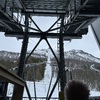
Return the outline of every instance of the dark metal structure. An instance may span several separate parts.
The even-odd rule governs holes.
[[[17,97],[15,100],[18,99],[19,100],[23,99],[22,98],[25,85],[25,81],[21,78],[7,70],[6,70],[4,66],[0,64],[0,100],[8,100],[6,96],[7,91],[6,87],[7,89],[7,82],[9,82],[15,85],[16,87],[17,85],[18,91],[18,92],[16,96]],[[12,99],[13,100],[14,100],[15,99]]]
[[[58,66],[59,70],[58,77],[50,94],[48,97],[50,99],[51,96],[56,85],[58,81],[60,81],[61,91],[62,93],[64,90],[64,88],[66,81],[65,69],[64,58],[63,41],[66,40],[77,39],[82,38],[82,35],[87,34],[88,30],[88,26],[100,16],[100,0],[0,0],[0,31],[5,33],[6,36],[15,37],[16,37],[19,39],[23,39],[22,49],[20,59],[19,65],[18,74],[20,77],[23,77],[23,71],[25,63],[27,63],[27,60],[34,51],[40,42],[44,39],[47,43],[57,61]],[[58,18],[53,25],[51,25],[49,29],[45,31],[42,31],[32,17],[37,16],[52,17],[50,18],[56,17]],[[27,48],[28,44],[28,40],[30,37],[39,38],[41,39],[39,41],[33,49],[29,56],[26,57]],[[53,38],[58,39],[59,46],[59,57],[57,58],[48,40],[48,38]],[[58,27],[53,27],[59,22],[60,22]],[[31,26],[30,25],[30,20],[35,27]],[[16,95],[14,95],[14,98],[16,98]],[[30,94],[29,96],[30,100],[31,100]],[[16,90],[17,91],[18,91],[17,87]],[[24,22],[23,20],[24,18]]]
[[[0,99],[5,98],[7,93],[7,89],[8,83],[4,81],[0,81]]]
[[[99,26],[100,24],[100,18],[99,18],[91,24],[91,27],[95,37],[99,48],[100,50],[100,32],[99,34],[100,30]]]

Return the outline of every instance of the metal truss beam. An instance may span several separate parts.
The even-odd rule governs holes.
[[[50,11],[45,12],[41,11],[43,12],[36,10],[38,11],[32,11],[28,10],[30,11],[22,11],[22,13],[27,13],[31,15],[38,16],[50,16],[55,17],[56,15],[56,17],[61,15],[65,15],[66,14],[64,10],[64,13],[63,11],[59,12],[53,12],[55,11],[49,12]]]
[[[40,37],[40,39],[31,52],[26,58],[25,63],[26,64],[29,58],[37,47],[38,46],[42,39]]]
[[[59,62],[59,61],[52,48],[48,40],[47,41],[47,37],[45,40],[47,43],[54,56],[57,62],[58,65]],[[59,67],[60,66],[58,66],[58,67]]]
[[[17,85],[25,86],[25,81],[16,75],[11,73],[11,72],[7,70],[3,67],[0,65],[0,79],[4,80],[5,81],[10,82]]]
[[[5,82],[12,83],[16,86],[17,86],[18,92],[17,90],[18,94],[17,92],[15,99],[13,96],[12,99],[13,100],[22,100],[23,93],[25,84],[25,81],[19,77],[17,75],[13,74],[7,70],[2,66],[0,64],[0,80],[7,81]]]
[[[95,17],[87,17],[89,18],[84,18],[84,19],[77,21],[72,22],[74,23],[68,23],[62,26],[56,28],[52,28],[51,30],[51,27],[48,31],[47,29],[47,32],[51,32],[59,29],[68,27],[69,26],[80,24],[84,22],[85,21],[87,21],[93,19]],[[39,30],[28,26],[28,27],[25,26],[25,25],[17,23],[14,23],[6,20],[2,20],[2,21],[13,24],[16,25],[14,24],[22,26],[26,28],[28,28],[34,31],[40,32],[39,31]],[[54,22],[54,24],[55,24],[55,23]],[[20,33],[20,32],[19,31],[19,33]],[[44,33],[45,33],[45,32],[44,31]]]
[[[24,72],[22,71],[24,71],[26,56],[27,48],[28,44],[28,40],[29,38],[27,32],[28,34],[28,30],[29,20],[28,21],[29,16],[27,13],[25,16],[25,25],[28,27],[25,28],[25,32],[24,36],[23,41],[21,52],[19,64],[18,69],[18,74],[17,72],[18,76],[21,76],[19,77],[23,78]],[[17,98],[17,96],[18,92],[19,94],[19,90],[17,86],[14,87],[13,100],[19,100],[15,98]],[[26,86],[26,91],[28,91],[27,94],[28,92],[29,100],[31,100],[31,96],[30,96],[28,88]],[[27,86],[26,83],[25,85]]]
[[[29,17],[33,23],[37,28],[41,33],[42,31],[32,18],[32,17],[29,16]]]
[[[87,21],[91,19],[91,20],[95,17],[89,17],[76,21],[68,23],[59,27],[51,29],[50,31],[49,29],[49,32],[54,31],[58,29],[65,28],[73,25],[77,25],[83,23],[85,21]]]
[[[59,75],[58,75],[54,85],[47,99],[47,100],[51,100],[50,99],[56,87],[59,80]]]
[[[78,31],[82,30],[83,33],[87,33],[88,32],[88,28],[85,28],[88,27],[92,22],[95,21],[97,18],[94,18],[87,21],[85,21],[79,26],[75,29],[75,33],[77,33]],[[84,31],[87,31],[87,32]],[[87,29],[87,30],[86,30]]]
[[[10,29],[8,30],[12,31],[12,28],[8,25],[6,24],[8,23],[6,23],[1,20],[0,21],[0,22],[3,28],[4,26],[5,28],[6,29]]]
[[[12,25],[17,25],[30,29],[36,31],[40,31],[36,29],[28,26],[28,27],[25,25],[20,23],[14,22],[12,22],[8,20],[0,19],[4,22]],[[21,31],[23,30],[18,30]]]
[[[88,18],[88,16],[95,17],[100,17],[100,10],[98,9],[93,8],[95,9],[88,9],[88,8],[85,10],[80,10],[79,15],[80,16],[85,16],[83,17],[87,16]]]
[[[42,33],[32,32],[28,32],[28,36],[30,37],[37,38],[41,38],[42,36],[43,40],[45,38],[49,38],[56,39],[60,36],[59,35],[58,33]],[[82,37],[82,35],[81,34],[69,33],[63,33],[63,37],[65,40],[70,39],[81,39]],[[14,37],[16,37],[20,39],[23,39],[25,32],[11,32],[7,33],[6,31],[5,36]]]
[[[29,39],[28,35],[28,31],[29,19],[28,21],[29,15],[26,14],[25,19],[25,25],[28,27],[25,28],[25,32],[23,36],[25,36],[23,38],[23,42],[21,52],[19,64],[18,71],[18,75],[23,78],[23,72],[25,64],[26,55],[28,43],[28,39]]]
[[[26,9],[25,8],[21,0],[15,0],[16,3],[20,9],[24,9],[22,8]]]
[[[63,32],[64,32],[63,28],[60,29],[59,42],[59,54],[60,52],[59,57],[59,65],[58,63],[59,69],[59,74],[58,72],[60,79],[61,92],[64,92],[64,88],[66,83],[66,79],[65,66],[64,52],[64,42],[63,44],[64,40]],[[61,23],[61,28],[64,24],[64,16],[62,16]]]
[[[49,32],[58,22],[61,18],[60,16],[55,22],[46,32]]]

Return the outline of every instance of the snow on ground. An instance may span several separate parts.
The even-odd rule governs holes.
[[[46,67],[45,71],[45,75],[44,79],[38,82],[35,82],[36,86],[36,96],[39,97],[46,97],[47,95],[47,93],[50,82],[52,70],[50,64],[50,57],[51,53],[48,49],[48,58]],[[35,96],[34,91],[34,82],[29,82],[28,80],[27,84],[32,98],[33,97]],[[13,90],[13,86],[14,85],[10,84],[9,83],[7,96],[12,96]],[[100,96],[100,92],[93,90],[94,91],[90,91],[90,96],[93,96],[91,97],[96,96]],[[57,85],[53,94],[52,97],[58,97],[58,85]],[[56,77],[53,77],[52,80],[51,88],[50,88],[51,90],[56,80]],[[27,94],[26,90],[25,88],[23,97],[28,97]]]
[[[100,96],[100,91],[99,91],[94,90],[90,91],[90,97],[96,96]]]
[[[45,73],[44,77],[45,75],[44,79],[39,82],[36,82],[36,96],[39,97],[46,97],[47,95],[48,88],[49,86],[52,73],[52,70],[50,64],[50,53],[48,50],[48,58],[46,67],[45,72]],[[27,82],[27,84],[29,88],[29,89],[31,92],[31,96],[34,97],[35,96],[34,91],[34,82]],[[58,90],[58,86],[56,86],[57,88],[56,88],[54,93],[53,93],[52,97],[58,97]],[[53,89],[52,88],[56,80],[56,77],[53,77],[51,87],[50,89]],[[26,90],[24,93],[24,97],[28,96],[27,95]],[[52,90],[50,90],[50,91],[51,91]]]
[[[45,72],[45,73],[44,77],[45,75],[44,79],[38,82],[35,82],[36,86],[36,96],[39,97],[46,97],[47,95],[48,88],[49,86],[52,73],[52,70],[50,64],[50,57],[51,53],[48,49],[48,58],[46,67]],[[34,97],[35,96],[34,91],[34,82],[31,82],[27,81],[27,85],[30,91],[31,96]],[[15,87],[11,84],[9,84],[8,89],[7,97],[8,96],[12,96],[13,91],[13,87]],[[58,85],[57,85],[53,94],[52,97],[58,97]],[[52,89],[54,84],[56,80],[56,77],[53,77],[52,80],[52,82],[50,90],[51,92],[51,88]],[[26,90],[25,88],[23,97],[28,97],[27,94]]]

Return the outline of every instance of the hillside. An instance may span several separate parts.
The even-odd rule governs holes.
[[[100,96],[100,92],[98,92],[99,88],[99,84],[97,83],[100,83],[99,78],[100,77],[98,72],[97,74],[94,70],[89,69],[94,65],[92,63],[92,65],[85,68],[80,66],[79,68],[75,67],[74,68],[74,64],[70,69],[70,63],[68,68],[66,65],[66,75],[68,79],[68,75],[70,78],[70,73],[69,73],[71,70],[73,79],[81,80],[85,82],[89,86],[90,92],[90,96]],[[37,97],[45,97],[47,94],[51,79],[51,76],[52,78],[52,81],[50,91],[51,91],[55,83],[56,79],[56,74],[55,76],[56,72],[54,71],[58,68],[57,67],[55,63],[54,66],[51,67],[51,61],[54,62],[54,59],[51,59],[51,53],[48,49],[48,54],[47,54],[48,56],[46,65],[45,69],[44,78],[42,80],[38,81],[35,82],[36,87],[34,87],[34,82],[32,81],[30,82],[29,80],[27,83],[29,89],[32,97],[36,96],[35,95],[35,89],[33,88],[36,88]],[[58,91],[59,93],[58,87],[58,83],[57,85],[54,92],[52,97],[58,98]],[[8,90],[8,96],[11,96],[13,92],[12,89],[13,91],[13,85],[10,84]],[[24,93],[24,97],[27,97],[27,94],[25,89]],[[79,62],[79,60],[75,60],[78,62]],[[84,63],[85,65],[85,61],[83,61]],[[54,76],[53,77],[52,76],[53,73]],[[89,62],[87,62],[86,65],[88,65],[87,63]],[[89,63],[91,64],[90,61]],[[76,65],[78,65],[77,63]]]
[[[83,60],[82,61],[95,62],[100,63],[100,58],[95,57],[91,54],[85,52],[81,50],[73,50],[75,49],[65,52],[65,59],[71,58],[69,59],[81,60],[79,61]]]
[[[100,80],[100,71],[96,71],[98,70],[97,69],[99,70],[100,68],[100,59],[95,57],[92,55],[85,52],[81,50],[70,50],[72,51],[65,52],[65,67],[66,71],[67,81],[70,80],[70,79],[72,75],[72,79],[77,80],[79,80],[85,82],[90,88],[90,89],[94,90],[92,89],[100,90],[100,84],[99,86]],[[51,64],[54,71],[54,72],[58,71],[55,69],[59,69],[55,66],[57,65],[55,60],[54,58],[50,59],[52,60]]]
[[[70,70],[72,74],[72,78],[78,80],[76,79],[83,81],[89,85],[93,90],[94,88],[98,90],[100,89],[99,82],[100,84],[100,81],[99,76],[100,78],[99,72],[94,70],[93,68],[97,68],[99,71],[100,67],[100,58],[97,58],[92,55],[85,52],[81,50],[73,50],[65,52],[65,65],[67,78],[67,82],[70,78]],[[48,50],[36,50],[29,59],[27,63],[24,71],[25,79],[30,81],[37,80],[38,80],[38,81],[43,79],[44,77],[45,68],[48,54]],[[0,51],[0,63],[4,65],[8,70],[12,70],[12,71],[16,72],[17,68],[18,68],[17,65],[18,67],[19,55],[21,54],[17,53],[4,51]],[[56,72],[56,76],[57,74],[58,68],[57,67],[56,60],[53,58],[51,58],[52,56],[50,51],[51,61],[50,61],[52,68],[52,73],[54,76]],[[27,55],[29,53],[28,51]]]
[[[29,59],[28,60],[27,64],[25,66],[24,72],[24,76],[25,80],[33,81],[31,80],[35,79],[33,80],[39,80],[43,79],[44,75],[44,71],[47,59],[46,55],[41,53],[33,53]],[[3,65],[9,70],[16,74],[18,67],[19,60],[20,54],[20,53],[11,52],[5,51],[0,51],[0,63]],[[35,72],[34,76],[33,78],[33,74]],[[28,51],[27,56],[29,53]]]

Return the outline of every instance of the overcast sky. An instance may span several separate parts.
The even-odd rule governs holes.
[[[87,35],[84,35],[82,39],[75,39],[70,42],[69,41],[65,41],[64,44],[64,50],[67,51],[74,49],[79,50],[84,50],[84,51],[89,53],[95,56],[100,58],[100,51],[95,39],[92,32],[90,28],[89,27],[89,31]],[[5,37],[4,33],[1,32],[0,35],[0,50],[4,50],[8,51],[19,52],[21,51],[22,40],[17,40],[16,38],[12,37]],[[55,20],[50,21],[47,17],[47,19],[45,19],[45,23],[44,25],[44,20],[42,20],[40,21],[37,17],[35,20],[42,30],[46,30],[47,29],[53,24]],[[29,40],[28,46],[28,50],[32,50],[36,43],[37,43],[38,39],[32,38]],[[45,41],[42,41],[38,47],[40,49],[44,49],[48,48],[48,46]],[[52,45],[53,49],[57,49],[57,41],[53,39],[49,40],[50,44]]]

